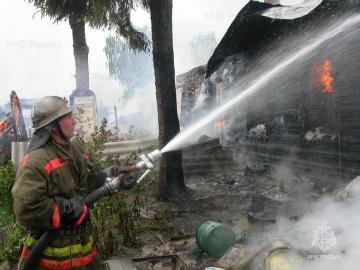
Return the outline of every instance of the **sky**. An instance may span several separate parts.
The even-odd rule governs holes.
[[[0,11],[0,106],[8,102],[11,90],[15,90],[20,98],[39,98],[46,95],[56,95],[68,97],[75,88],[75,72],[71,32],[68,22],[54,23],[46,17],[42,17],[31,4],[24,0],[14,0],[4,2]],[[190,53],[190,42],[196,35],[203,33],[214,32],[218,43],[238,12],[249,1],[245,0],[228,0],[224,1],[214,0],[173,0],[173,30],[175,66],[176,74],[181,74],[196,66],[206,63],[194,63]],[[87,26],[86,31],[87,43],[90,49],[89,58],[90,82],[90,89],[95,92],[98,104],[111,106],[118,105],[122,91],[117,81],[109,77],[106,65],[106,59],[103,49],[105,45],[105,38],[110,33],[106,30],[93,30]],[[150,23],[149,14],[142,11],[132,13],[133,24],[140,27]],[[155,89],[151,92],[155,96]]]

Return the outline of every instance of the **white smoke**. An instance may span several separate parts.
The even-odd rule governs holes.
[[[128,132],[131,126],[133,130],[137,130],[137,132],[152,138],[156,137],[158,133],[158,121],[157,106],[154,86],[147,85],[149,86],[136,90],[133,98],[127,101],[126,105],[121,105],[117,107],[118,113],[118,119],[120,119],[119,123],[119,127],[121,132]],[[110,122],[111,126],[115,126],[115,122]]]
[[[290,220],[279,216],[275,225],[269,230],[262,235],[258,235],[259,239],[268,239],[270,242],[279,238],[283,239],[290,244],[303,255],[304,260],[298,269],[315,270],[358,269],[360,249],[359,243],[360,239],[360,233],[359,229],[360,223],[360,211],[358,206],[360,202],[360,176],[353,181],[351,185],[331,196],[324,196],[312,205],[308,198],[304,198],[304,207],[303,211],[307,213],[296,221]]]

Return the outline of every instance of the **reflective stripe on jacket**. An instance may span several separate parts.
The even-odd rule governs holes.
[[[64,148],[49,140],[45,145],[31,152],[25,156],[21,165],[17,173],[16,180],[12,190],[14,205],[14,210],[17,221],[24,226],[31,232],[43,232],[52,228],[52,222],[54,197],[58,196],[68,199],[78,196],[84,196],[100,185],[92,182],[96,180],[94,169],[87,156],[80,148],[70,143]],[[72,229],[66,228],[65,232],[69,232],[69,230],[74,230],[75,233],[58,234],[44,251],[42,256],[39,261],[40,265],[38,269],[73,269],[91,264],[97,253],[91,233],[90,218],[80,226],[87,226],[85,230],[81,230],[78,234],[79,227]],[[30,250],[37,240],[38,236],[29,235],[24,244],[22,255],[20,259],[20,266],[26,259]]]

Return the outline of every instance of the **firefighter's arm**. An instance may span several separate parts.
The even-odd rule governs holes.
[[[36,168],[28,167],[21,167],[18,172],[16,181],[13,187],[12,192],[14,203],[14,209],[17,221],[21,224],[29,228],[48,229],[52,228],[53,203],[53,199],[49,198],[47,194],[47,183],[46,179]]]
[[[118,177],[119,181],[121,181],[121,188],[126,189],[130,189],[135,185],[136,181],[137,170],[132,166],[122,166],[112,165],[103,169],[96,168],[91,162],[88,162],[89,173],[88,176],[88,182],[90,186],[93,190],[100,187],[106,183],[107,178]]]

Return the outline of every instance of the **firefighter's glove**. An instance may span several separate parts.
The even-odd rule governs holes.
[[[108,167],[107,167],[101,171],[107,175],[107,177],[115,177],[121,174],[126,174],[131,173],[134,169],[134,167],[132,166],[124,166],[112,165]]]
[[[128,177],[121,179],[120,184],[121,188],[127,190],[133,188],[136,184],[137,179],[136,179],[134,175],[129,175]]]
[[[74,225],[78,226],[79,225],[84,221],[87,216],[89,211],[88,206],[82,203],[82,197],[76,197],[69,199],[65,199],[61,197],[56,197],[54,198],[55,204],[55,209],[58,208],[60,219],[60,223],[64,225]],[[54,216],[53,218],[53,226],[54,224]],[[54,215],[56,211],[57,210],[54,210]]]
[[[121,170],[120,172],[120,167],[116,165],[112,165],[108,167],[107,167],[101,171],[106,174],[106,176],[111,178],[114,177],[115,177],[120,174]]]

